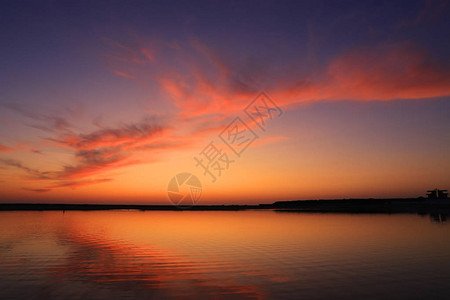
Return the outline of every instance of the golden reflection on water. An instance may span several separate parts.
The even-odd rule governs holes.
[[[0,212],[0,295],[15,297],[39,296],[61,298],[87,296],[94,298],[150,296],[161,298],[212,298],[279,298],[355,296],[366,297],[384,297],[390,295],[419,296],[439,296],[448,289],[446,283],[450,278],[450,226],[431,222],[428,218],[415,215],[366,215],[287,213],[268,211],[93,211],[83,212],[70,211],[63,212]],[[435,271],[435,267],[441,269],[438,277]],[[423,288],[416,288],[419,281]]]

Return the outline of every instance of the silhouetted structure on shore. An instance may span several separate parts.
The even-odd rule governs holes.
[[[440,190],[436,188],[436,189],[427,191],[427,195],[428,199],[434,199],[432,200],[439,199],[448,199],[448,190]]]

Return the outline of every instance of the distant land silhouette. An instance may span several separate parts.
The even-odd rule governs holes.
[[[448,196],[447,190],[436,190],[428,191],[427,198],[422,197],[414,198],[390,198],[376,199],[372,198],[362,199],[308,200],[278,201],[271,204],[245,205],[197,205],[191,206],[155,205],[115,204],[60,204],[30,203],[6,203],[0,204],[0,211],[21,211],[32,210],[36,211],[49,210],[127,210],[165,210],[178,211],[183,210],[206,211],[214,211],[221,210],[225,211],[248,210],[273,210],[287,212],[330,212],[353,213],[420,213],[418,214],[450,213],[450,200]]]

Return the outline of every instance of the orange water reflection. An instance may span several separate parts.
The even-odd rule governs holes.
[[[318,295],[327,296],[349,292],[362,296],[376,292],[376,286],[370,283],[408,278],[413,286],[414,282],[434,279],[435,293],[439,293],[439,282],[432,273],[434,267],[448,267],[450,263],[450,226],[433,223],[427,218],[414,215],[368,215],[279,213],[271,211],[210,212],[202,211],[113,211],[71,212],[2,212],[0,224],[2,263],[0,271],[1,288],[11,295],[23,296],[25,286],[45,296],[64,297],[84,294],[101,298],[116,296],[126,297],[145,296],[164,298],[180,297],[197,298],[223,297],[244,298],[283,298]],[[401,292],[402,284],[384,287]],[[365,288],[355,290],[352,286],[356,282]],[[450,278],[450,271],[443,278]]]

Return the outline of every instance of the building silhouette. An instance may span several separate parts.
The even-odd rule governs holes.
[[[448,190],[440,190],[436,188],[436,189],[427,191],[427,195],[428,199],[448,199]]]

